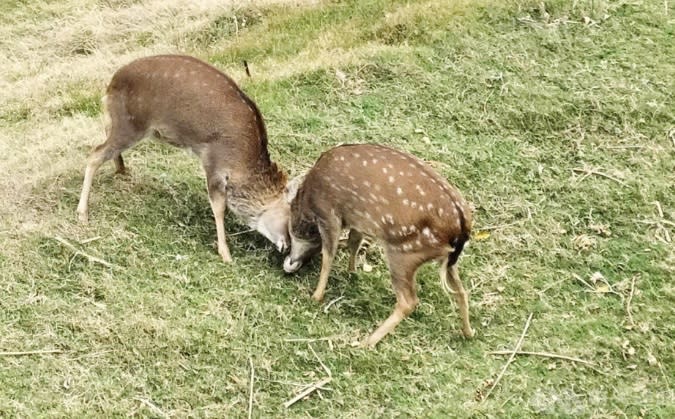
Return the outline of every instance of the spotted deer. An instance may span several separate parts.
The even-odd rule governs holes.
[[[457,260],[469,238],[472,222],[472,212],[458,191],[426,164],[412,155],[385,146],[364,144],[339,146],[323,153],[304,178],[293,179],[288,185],[286,195],[291,206],[290,225],[291,249],[282,266],[287,273],[295,272],[313,255],[321,251],[322,259],[320,277],[313,298],[319,302],[323,299],[331,267],[337,250],[340,232],[344,227],[349,229],[347,245],[350,252],[349,269],[355,271],[356,257],[364,235],[373,236],[383,245],[397,301],[393,312],[364,342],[365,346],[373,347],[415,309],[418,303],[415,287],[415,275],[418,268],[427,261],[435,260],[440,262],[440,276],[444,290],[454,292],[462,321],[462,331],[465,338],[475,335],[469,321],[468,296],[460,280],[457,268]]]
[[[225,239],[224,218],[226,207],[245,220],[250,227],[260,232],[282,252],[286,250],[289,241],[287,229],[289,206],[283,196],[287,179],[285,174],[270,158],[267,147],[267,136],[264,121],[255,103],[240,90],[233,80],[212,66],[195,58],[175,55],[162,55],[138,59],[120,68],[114,75],[103,98],[104,110],[109,120],[106,128],[107,140],[97,146],[89,156],[77,211],[81,222],[88,222],[88,201],[94,175],[103,162],[114,159],[117,173],[124,173],[126,169],[121,153],[146,137],[152,137],[173,145],[191,149],[200,159],[205,173],[209,199],[215,219],[218,251],[224,262],[231,262],[231,255]]]

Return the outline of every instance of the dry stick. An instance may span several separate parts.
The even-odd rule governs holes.
[[[635,288],[636,276],[633,276],[631,282],[631,286],[630,293],[627,300],[626,305],[626,310],[629,320],[631,326],[635,325],[632,315],[631,304],[634,293]]]
[[[516,355],[528,355],[559,359],[567,360],[580,363],[589,365],[594,366],[595,364],[589,361],[573,357],[551,353],[545,352],[519,351],[516,351]],[[513,353],[513,351],[507,350],[502,351],[494,351],[488,352],[488,354],[495,355],[508,355]]]
[[[511,352],[510,356],[497,378],[486,394],[482,401],[487,400],[492,391],[497,385],[501,379],[506,370],[513,360],[516,354],[520,349],[530,324],[531,320],[533,316],[533,313],[530,313],[527,320],[522,333],[515,347]]]
[[[332,378],[331,377],[327,377],[307,387],[291,399],[284,403],[284,408],[288,408],[306,396],[319,389],[330,382],[331,382]]]
[[[117,268],[116,266],[102,259],[88,254],[78,249],[72,244],[66,240],[58,236],[54,236],[53,239],[60,243],[72,251],[77,255],[81,255],[88,259],[89,261],[100,264],[109,268]]]
[[[248,419],[251,419],[252,415],[253,401],[253,397],[254,375],[254,369],[252,360],[249,356],[249,362],[251,371],[250,380],[249,396],[248,413]]]
[[[330,307],[344,298],[344,296],[340,296],[340,297],[334,299],[327,304],[323,309],[324,313],[327,313]]]
[[[308,345],[310,349],[327,374],[329,376],[327,377],[332,377],[332,375],[331,371],[322,361],[314,350],[311,344],[308,343]]]
[[[135,397],[134,399],[144,404],[152,411],[156,414],[165,418],[170,418],[168,417],[170,416],[165,413],[157,406],[148,399],[143,398],[139,397]]]
[[[579,168],[575,168],[574,167],[573,172],[579,173],[583,173],[587,175],[593,174],[596,175],[612,180],[620,184],[625,186],[626,184],[625,182],[617,178],[605,173],[596,170],[590,169]]]
[[[97,240],[101,239],[101,236],[96,236],[94,237],[80,241],[79,243],[83,245]]]
[[[312,342],[323,341],[327,341],[335,339],[339,337],[339,334],[338,336],[334,336],[315,338],[289,338],[283,340],[286,342]]]
[[[247,229],[249,230],[245,230],[238,232],[226,235],[229,237],[237,236],[240,235],[248,233],[255,231],[257,231],[254,229]]]
[[[490,225],[481,227],[476,229],[478,231],[498,230],[504,228],[523,223],[523,220],[518,220],[513,222],[503,224],[495,225]]]
[[[65,352],[61,350],[37,350],[35,351],[31,351],[9,352],[0,352],[0,356],[24,356],[32,355],[55,354],[59,354]]]

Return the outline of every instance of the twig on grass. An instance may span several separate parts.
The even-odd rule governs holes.
[[[332,373],[330,369],[325,365],[314,350],[311,344],[308,344],[309,347],[315,357],[320,364],[323,368],[326,373],[327,373],[328,377],[332,377]]]
[[[226,235],[229,237],[231,237],[241,235],[255,231],[257,231],[254,229],[247,229],[249,230],[245,230],[230,234]]]
[[[0,356],[25,356],[33,355],[56,354],[60,354],[64,352],[65,351],[59,350],[38,350],[34,351],[29,351],[7,352],[0,352]]]
[[[340,296],[340,297],[334,299],[329,302],[323,309],[324,313],[327,313],[330,307],[344,298],[344,296]]]
[[[628,297],[626,301],[626,311],[629,321],[630,326],[634,326],[635,324],[632,315],[632,311],[631,304],[635,289],[635,284],[637,275],[636,275],[632,277],[631,284],[630,292]]]
[[[254,368],[253,363],[251,358],[249,356],[250,371],[251,369],[250,380],[249,393],[248,414],[248,419],[251,419],[252,415],[253,401],[253,397],[254,375]]]
[[[97,240],[101,239],[101,236],[96,236],[91,238],[79,241],[79,243],[83,245]]]
[[[75,253],[75,255],[80,255],[84,257],[90,261],[90,262],[97,263],[106,267],[111,268],[118,268],[118,267],[102,259],[88,254],[78,249],[72,244],[66,240],[58,236],[55,236],[52,238],[67,248]]]
[[[476,231],[480,231],[497,230],[516,225],[520,224],[525,220],[516,220],[516,221],[508,223],[495,225],[482,226],[482,227],[476,229]]]
[[[519,351],[515,352],[516,355],[528,355],[544,357],[548,358],[561,359],[584,364],[591,366],[594,366],[595,364],[589,361],[573,357],[568,356],[545,352]],[[494,351],[488,352],[488,354],[495,355],[508,355],[514,352],[510,350],[504,350],[502,351]]]
[[[327,377],[323,379],[309,386],[308,386],[297,394],[291,399],[284,403],[284,407],[288,408],[303,398],[315,391],[321,389],[325,385],[332,381],[332,377]]]
[[[597,175],[614,181],[624,186],[627,184],[625,182],[615,177],[605,173],[593,169],[581,168],[572,168],[573,172],[580,173],[584,173],[585,175],[580,181],[593,174],[593,175]]]
[[[482,400],[483,401],[487,400],[492,391],[497,385],[501,379],[504,374],[506,370],[513,360],[515,356],[520,349],[528,329],[529,329],[530,323],[534,313],[530,313],[526,322],[524,328],[518,341],[515,347],[511,352],[511,354],[509,358],[496,379],[490,388],[485,396]]]
[[[314,338],[288,338],[283,340],[286,342],[311,342],[324,341],[328,341],[333,340],[341,336],[335,335],[333,336]]]
[[[134,397],[134,400],[136,400],[140,402],[146,406],[152,411],[156,414],[160,416],[165,418],[169,418],[169,415],[168,415],[162,411],[159,407],[154,404],[151,400],[140,397]]]

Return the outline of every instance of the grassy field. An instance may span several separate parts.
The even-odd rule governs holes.
[[[669,1],[550,0],[404,1],[206,1],[73,0],[34,2],[13,0],[0,3],[0,376],[0,417],[247,417],[251,401],[252,417],[526,417],[675,417],[675,63],[675,6]],[[435,266],[428,265],[418,273],[420,307],[373,351],[353,347],[389,314],[395,302],[380,249],[373,245],[361,258],[374,269],[348,275],[345,251],[338,257],[323,306],[309,299],[318,278],[317,261],[294,276],[283,275],[281,254],[233,217],[227,217],[228,242],[236,263],[225,266],[215,250],[215,229],[198,161],[184,151],[146,140],[125,155],[131,176],[113,177],[113,164],[104,165],[94,183],[89,225],[78,225],[75,213],[87,153],[104,139],[99,100],[114,70],[137,56],[179,51],[205,59],[232,75],[260,107],[268,126],[271,154],[292,176],[311,166],[322,150],[340,143],[375,142],[393,145],[424,158],[460,189],[475,208],[474,238],[459,263],[469,294],[476,338],[462,339],[456,307],[439,286]],[[538,356],[517,356],[489,397],[485,397],[508,357],[489,352],[514,348],[530,312],[533,316],[521,349],[578,357],[592,364]],[[282,406],[305,386],[323,379],[330,370],[331,383],[287,409]],[[7,352],[59,350],[22,356]],[[245,76],[242,60],[249,62],[252,77]],[[92,261],[86,255],[106,260],[110,267]]]

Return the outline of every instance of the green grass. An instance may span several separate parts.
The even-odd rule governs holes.
[[[435,266],[426,266],[418,273],[420,307],[373,351],[352,347],[389,314],[395,302],[379,247],[372,246],[365,257],[374,270],[349,275],[345,253],[338,255],[323,306],[309,299],[318,276],[318,260],[293,277],[282,274],[282,257],[259,235],[247,232],[227,239],[236,263],[224,266],[214,248],[215,230],[199,163],[181,150],[148,141],[125,153],[130,177],[112,177],[112,164],[103,168],[94,182],[89,226],[78,225],[74,217],[87,149],[79,144],[70,145],[82,158],[52,178],[35,183],[21,207],[2,209],[24,221],[0,224],[3,248],[0,252],[0,351],[60,349],[60,354],[0,358],[0,417],[162,416],[144,400],[173,417],[247,417],[252,363],[254,368],[253,417],[525,417],[672,417],[675,413],[674,301],[675,141],[673,12],[661,2],[549,1],[544,14],[536,1],[424,2],[344,1],[302,7],[266,6],[243,11],[259,19],[234,35],[225,14],[194,34],[195,53],[231,72],[241,72],[241,59],[249,60],[254,77],[239,80],[244,90],[257,102],[267,122],[272,156],[294,174],[310,166],[323,150],[340,143],[379,142],[407,150],[427,160],[461,190],[475,208],[476,236],[459,261],[470,299],[475,339],[461,339],[457,309],[439,287]],[[68,118],[98,117],[100,90],[86,84],[59,94],[61,101],[44,105],[55,131]],[[594,367],[541,357],[517,357],[487,400],[480,400],[507,360],[487,352],[513,348],[529,313],[535,313],[522,349],[570,355],[594,362]],[[326,375],[318,356],[334,377],[329,387],[286,410],[281,406],[305,385]],[[0,109],[0,127],[20,130],[32,111],[16,104]],[[64,237],[84,252],[110,261],[114,269],[99,265],[61,245],[54,237]],[[225,227],[230,234],[248,229],[229,216]],[[591,279],[599,271],[613,292]],[[31,224],[14,213],[35,214]],[[325,49],[318,48],[317,36],[325,36]],[[289,71],[264,73],[275,66]],[[343,297],[325,312],[327,302]]]

